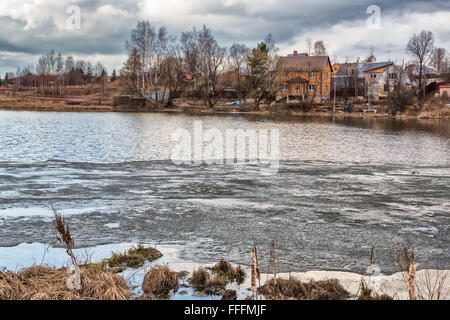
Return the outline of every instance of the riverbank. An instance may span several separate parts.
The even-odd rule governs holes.
[[[214,293],[207,294],[195,290],[189,280],[195,271],[201,269],[207,270],[214,266],[214,263],[198,263],[182,260],[178,255],[177,246],[158,246],[157,249],[162,253],[162,257],[152,262],[146,262],[144,266],[137,268],[127,268],[121,272],[115,274],[115,282],[123,280],[126,286],[121,285],[123,293],[119,296],[133,299],[142,298],[143,293],[142,285],[146,274],[156,266],[167,266],[179,276],[178,287],[165,298],[172,300],[194,300],[211,299],[216,300],[221,298],[224,289],[236,291],[238,300],[250,299],[252,295],[251,289],[250,267],[246,266],[242,267],[246,274],[245,280],[241,283],[233,282],[228,283],[225,288]],[[58,271],[52,267],[65,268],[69,261],[64,249],[56,248],[42,244],[23,244],[13,247],[0,247],[0,265],[11,271],[17,271],[32,267],[34,271],[39,270],[43,273],[50,273],[54,274]],[[296,279],[304,283],[327,281],[336,279],[349,294],[348,299],[356,299],[360,294],[360,288],[363,275],[357,273],[337,271],[309,271],[304,272],[278,273],[276,279]],[[384,275],[374,268],[373,274],[370,278],[365,275],[364,279],[371,289],[378,294],[392,297],[393,299],[404,300],[410,297],[401,273],[395,273],[391,275]],[[132,243],[102,245],[89,248],[74,250],[82,262],[84,258],[89,257],[91,263],[99,262],[103,259],[110,257],[111,252],[123,252],[137,245]],[[450,299],[450,277],[443,278],[441,300]],[[416,273],[417,285],[420,289],[421,279],[427,279],[428,275],[433,276],[438,271],[422,269]],[[273,280],[273,274],[261,273],[259,286],[263,286]],[[67,293],[66,297],[80,298],[76,295],[72,296]],[[109,280],[114,274],[107,273]],[[440,270],[441,274],[448,271]],[[63,278],[69,278],[69,274]],[[143,298],[149,298],[144,294]],[[129,293],[124,289],[128,288]]]
[[[30,91],[14,91],[10,88],[0,88],[0,109],[9,110],[34,111],[73,112],[163,112],[197,114],[209,115],[224,114],[274,115],[301,116],[346,117],[361,118],[384,118],[407,119],[450,119],[450,104],[445,105],[434,103],[426,105],[423,109],[407,108],[403,114],[392,115],[387,112],[387,107],[381,104],[373,106],[368,113],[364,105],[355,105],[352,112],[344,112],[342,107],[338,105],[334,113],[331,104],[320,105],[307,112],[301,110],[293,106],[283,104],[261,105],[260,110],[255,111],[241,106],[229,105],[230,100],[222,100],[213,108],[206,107],[200,100],[175,99],[174,106],[162,108],[155,108],[124,105],[117,105],[114,101],[114,97],[117,87],[111,87],[105,92],[99,92],[98,88],[82,88],[74,89],[62,97],[42,96]]]

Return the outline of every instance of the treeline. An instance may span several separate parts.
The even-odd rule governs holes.
[[[99,62],[93,63],[83,59],[76,59],[70,55],[65,57],[60,53],[56,54],[53,49],[40,57],[37,64],[24,67],[18,67],[15,73],[7,73],[1,84],[12,86],[19,91],[25,87],[32,87],[37,94],[48,95],[64,95],[64,87],[84,85],[91,83],[104,83],[108,75],[105,67]],[[117,80],[115,69],[112,74],[111,81]]]
[[[202,99],[206,106],[213,107],[226,90],[232,90],[233,97],[245,101],[251,101],[251,108],[258,109],[262,100],[272,98],[277,89],[275,80],[277,64],[277,48],[270,34],[254,48],[250,48],[243,44],[234,44],[229,48],[221,47],[213,36],[210,29],[205,26],[200,30],[194,29],[182,33],[179,38],[168,33],[166,27],[157,27],[146,21],[141,21],[132,32],[130,38],[126,43],[129,56],[121,72],[121,88],[123,93],[135,95],[144,100],[148,106],[163,107],[171,105],[175,97],[193,97]]]

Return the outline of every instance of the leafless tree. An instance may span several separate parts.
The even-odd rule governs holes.
[[[308,55],[311,55],[312,45],[312,41],[309,37],[306,41],[307,48],[308,52]]]
[[[211,32],[205,25],[202,30],[198,31],[194,28],[192,31],[183,33],[181,39],[181,48],[184,61],[188,69],[194,78],[196,89],[198,89],[202,98],[207,106],[212,108],[217,102],[217,87],[219,78],[223,72],[227,51],[227,49],[218,45]]]
[[[237,77],[236,82],[236,88],[239,92],[241,89],[241,72],[246,63],[248,55],[250,54],[250,50],[246,45],[242,44],[235,43],[230,47],[229,52],[229,63],[231,67],[231,68],[235,73]]]
[[[176,38],[168,34],[167,29],[163,27],[157,28],[148,21],[141,21],[132,32],[130,38],[126,43],[126,47],[129,52],[129,58],[123,71],[127,79],[125,79],[129,88],[149,105],[155,107],[162,107],[168,105],[168,98],[171,94],[169,85],[167,81],[170,78],[167,74],[167,61],[173,52],[173,47],[175,46]]]
[[[387,100],[389,111],[393,116],[398,112],[404,112],[405,107],[413,103],[413,98],[411,93],[409,89],[405,85],[405,81],[407,74],[403,61],[402,65],[394,65],[387,69],[383,75],[385,86],[385,92],[387,88],[388,93]]]
[[[321,40],[314,42],[314,55],[317,56],[326,56],[327,54],[325,45],[323,41]]]
[[[444,66],[446,54],[446,49],[444,48],[435,48],[431,57],[431,63],[433,67],[437,69],[438,72],[441,72],[445,70],[445,64]]]
[[[407,45],[406,50],[411,55],[418,61],[419,65],[419,89],[423,90],[423,98],[425,95],[425,87],[422,87],[422,78],[424,66],[428,61],[433,53],[434,43],[434,36],[432,32],[423,30],[420,34],[414,34],[410,39]]]

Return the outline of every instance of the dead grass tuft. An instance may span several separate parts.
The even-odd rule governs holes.
[[[127,251],[122,253],[115,253],[113,252],[111,257],[107,259],[102,260],[100,263],[93,265],[93,267],[114,272],[122,272],[126,267],[133,268],[138,268],[143,266],[146,260],[147,261],[151,262],[158,259],[162,257],[162,253],[155,248],[147,248],[140,244],[136,245],[138,246],[134,246]]]
[[[194,271],[191,278],[188,280],[194,290],[200,292],[208,294],[219,294],[223,293],[226,287],[226,281],[223,277],[217,276],[212,278],[208,272],[205,268],[200,267],[199,269]]]
[[[237,300],[237,292],[234,290],[233,290],[230,289],[225,291],[221,299],[222,300]]]
[[[17,273],[13,272],[8,272],[0,273],[0,300],[126,300],[133,295],[130,291],[124,279],[120,276],[95,270],[83,265],[80,270],[81,274],[81,290],[70,290],[67,286],[67,281],[70,276],[66,271],[66,268],[58,269],[38,266],[34,266],[22,270]]]
[[[236,282],[237,284],[241,284],[244,282],[247,275],[240,265],[235,268],[233,268],[231,264],[225,259],[221,259],[217,264],[212,267],[208,268],[215,276],[222,279],[226,282]]]
[[[142,288],[145,294],[149,294],[153,295],[157,297],[163,297],[169,295],[171,291],[175,292],[179,286],[178,281],[178,277],[177,273],[172,271],[168,266],[153,266],[146,274],[143,281]]]
[[[196,270],[192,273],[192,276],[189,280],[189,282],[195,290],[201,292],[205,290],[207,283],[210,278],[210,276],[208,272],[204,268],[200,267],[200,268]]]
[[[273,278],[267,282],[263,286],[258,288],[258,293],[262,294],[269,299],[276,299],[279,297],[282,299],[315,300],[340,300],[348,298],[349,294],[343,287],[338,280],[334,279],[319,281],[300,282],[302,281],[291,277],[287,279],[278,278],[275,282]]]
[[[357,296],[357,300],[393,300],[393,297],[390,296],[386,294],[379,294],[375,292],[370,288],[369,287],[364,280],[363,278],[360,285],[359,295]]]

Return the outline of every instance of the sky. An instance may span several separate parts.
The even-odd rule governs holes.
[[[228,47],[235,42],[246,44],[253,47],[269,33],[273,34],[282,55],[294,51],[307,52],[307,38],[313,41],[323,40],[332,61],[340,62],[369,57],[369,48],[373,47],[378,61],[386,61],[407,62],[412,58],[404,51],[409,38],[422,30],[431,30],[435,36],[435,45],[450,50],[450,0],[417,1],[413,0],[261,0],[60,0],[0,0],[0,76],[16,70],[18,66],[35,65],[40,55],[52,49],[63,54],[86,58],[94,63],[100,60],[107,68],[108,72],[120,69],[126,58],[125,41],[139,20],[147,20],[158,26],[165,26],[172,34],[179,36],[182,32],[205,25],[210,28],[220,45]]]

